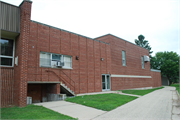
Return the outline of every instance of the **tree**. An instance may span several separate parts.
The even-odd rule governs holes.
[[[140,35],[139,34],[138,39],[139,40],[135,39],[136,46],[137,45],[149,50],[149,54],[150,58],[152,58],[151,53],[153,53],[153,51],[151,51],[151,48],[147,40],[143,40],[146,38],[142,35]]]
[[[179,58],[180,58],[178,54],[175,52],[168,52],[164,51],[166,52],[160,52],[156,53],[156,55],[151,59],[152,63],[151,67],[154,69],[162,70],[161,71],[161,75],[167,77],[169,81],[170,85],[173,82],[177,82],[179,77]]]

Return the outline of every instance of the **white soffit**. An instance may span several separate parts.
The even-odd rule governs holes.
[[[150,76],[143,76],[131,75],[119,75],[111,74],[111,77],[122,77],[135,78],[153,78]]]

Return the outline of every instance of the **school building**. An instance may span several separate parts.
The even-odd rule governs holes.
[[[75,96],[76,94],[106,91],[111,90],[118,90],[148,87],[157,87],[161,86],[161,72],[157,70],[151,70],[150,68],[149,51],[132,43],[111,34],[104,35],[96,38],[91,38],[65,30],[51,26],[35,21],[31,20],[31,9],[32,1],[28,0],[23,0],[19,6],[15,6],[1,1],[0,4],[1,8],[0,13],[1,37],[0,41],[1,45],[1,67],[1,107],[17,106],[22,107],[27,105],[27,100],[31,97],[33,103],[60,100],[63,94],[70,96]]]

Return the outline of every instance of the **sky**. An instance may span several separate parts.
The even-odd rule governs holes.
[[[138,37],[141,34],[145,36],[145,40],[148,40],[149,44],[152,48],[153,53],[152,56],[153,56],[158,52],[171,51],[176,52],[180,55],[180,7],[180,0],[31,0],[33,1],[32,5],[31,20],[37,21],[46,24],[56,27],[79,34],[85,36],[92,38],[95,38],[109,33],[133,43]],[[0,0],[18,6],[24,0]]]

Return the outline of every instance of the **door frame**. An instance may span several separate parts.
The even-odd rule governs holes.
[[[111,91],[111,76],[110,74],[101,74],[101,86],[102,84],[102,76],[105,75],[105,85],[106,89],[103,89],[103,85],[102,87],[102,91]],[[107,89],[107,76],[109,75],[110,88],[110,89]]]

